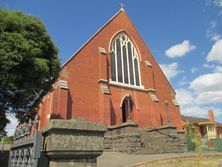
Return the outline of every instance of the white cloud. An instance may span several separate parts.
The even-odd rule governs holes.
[[[188,53],[196,48],[196,46],[195,45],[191,45],[189,41],[190,40],[184,40],[182,43],[178,44],[175,45],[166,50],[165,53],[168,57],[173,58],[178,57],[182,57],[186,55]]]
[[[196,103],[199,104],[205,104],[209,103],[212,104],[221,103],[222,101],[222,91],[205,91],[207,92],[200,93],[195,100]]]
[[[183,76],[179,81],[178,79],[178,84],[181,88],[182,87],[186,85],[189,85],[189,81],[187,80],[186,76]]]
[[[208,116],[208,112],[209,108],[205,107],[195,106],[185,106],[187,107],[183,107],[181,111],[182,114],[185,115],[195,117],[206,117]]]
[[[182,71],[178,70],[178,63],[174,62],[175,63],[167,64],[160,64],[160,66],[162,70],[166,76],[169,81],[171,79],[180,73],[184,71]]]
[[[203,105],[210,104],[217,104],[221,103],[222,104],[222,82],[222,73],[210,73],[212,74],[207,74],[201,75],[192,81],[189,88],[193,90],[196,95],[195,99],[195,103],[199,105],[200,104],[205,104]]]
[[[213,106],[211,102],[210,104],[202,103],[198,104],[197,101],[200,100],[201,102],[205,101],[209,101],[209,99],[199,99],[200,97],[198,93],[197,95],[194,91],[187,88],[186,88],[175,89],[176,93],[176,98],[180,105],[180,108],[181,114],[194,117],[198,117],[209,118],[208,114],[208,110],[211,109],[214,111],[214,116],[219,118],[222,114],[222,110],[217,108]],[[220,98],[216,99],[215,97],[215,94],[212,94],[212,98],[216,101]],[[203,98],[205,97],[203,96],[202,96]]]
[[[221,72],[222,74],[222,66],[216,66],[214,70],[216,72]]]
[[[182,114],[185,115],[197,117],[204,117],[208,118],[208,110],[211,109],[214,111],[215,118],[216,117],[220,118],[222,114],[222,110],[217,107],[214,106],[217,105],[221,105],[222,103],[222,73],[210,73],[212,74],[207,74],[201,75],[192,81],[191,80],[190,85],[191,86],[182,88],[175,90],[176,92],[176,98],[180,105],[181,111]]]
[[[207,74],[201,75],[195,79],[190,83],[190,88],[197,92],[198,93],[200,93],[208,91],[222,91],[222,73],[210,73],[212,74]]]
[[[9,136],[14,134],[14,132],[18,123],[17,118],[16,120],[15,116],[11,115],[7,115],[7,117],[10,121],[10,123],[6,126],[5,130],[7,131]]]
[[[222,36],[216,32],[215,33],[214,29],[217,25],[218,20],[217,22],[217,20],[214,20],[209,23],[209,28],[208,28],[206,33],[206,37],[211,39],[211,41],[215,41],[214,42],[219,40],[219,38],[220,40]]]
[[[215,68],[215,65],[213,64],[203,64],[203,67],[206,68]]]
[[[216,33],[213,33],[211,39],[213,41],[219,41],[217,40],[221,39],[221,35]]]
[[[195,117],[208,118],[209,118],[208,111],[210,109],[209,107],[195,106],[187,106],[183,108],[182,107],[181,113],[184,115]],[[216,117],[217,117],[221,116],[222,112],[220,109],[216,108],[210,108],[213,110],[215,118]]]
[[[193,103],[194,101],[194,99],[192,91],[191,91],[187,89],[182,88],[174,90],[176,91],[176,98],[179,104],[182,105],[188,105]]]
[[[214,29],[216,27],[217,23],[217,22],[218,21],[214,20],[210,22],[209,25],[209,29]]]
[[[221,7],[222,7],[222,0],[215,0],[213,1],[216,6]]]
[[[213,45],[211,50],[208,54],[207,57],[207,61],[209,62],[213,61],[217,61],[221,63],[222,63],[222,39],[221,39],[217,41],[216,41],[214,45]]]
[[[192,74],[193,73],[196,73],[198,70],[199,69],[195,67],[191,69]]]

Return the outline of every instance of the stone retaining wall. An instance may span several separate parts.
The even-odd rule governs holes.
[[[108,127],[108,130],[105,135],[104,142],[104,147],[105,151],[110,152],[123,152],[131,154],[136,152],[141,149],[141,136],[139,132],[138,125],[130,121],[118,126],[112,126]]]
[[[110,152],[123,152],[131,154],[144,154],[165,153],[179,153],[186,152],[186,145],[184,135],[183,133],[178,133],[175,126],[168,126],[152,129],[139,129],[137,125],[131,121],[124,123],[121,125],[108,127],[108,131],[105,134],[104,143],[104,147],[105,151]]]
[[[134,153],[141,149],[141,138],[140,134],[136,133],[135,134],[131,133],[132,134],[125,134],[113,136],[107,136],[105,137],[104,146],[105,150],[109,152],[123,152],[130,153],[128,154]]]
[[[156,153],[181,153],[186,152],[186,145],[184,135],[183,133],[178,133],[175,126],[164,126],[166,127],[162,127],[153,129],[148,129],[141,131],[142,144],[143,148],[139,153],[143,154]]]

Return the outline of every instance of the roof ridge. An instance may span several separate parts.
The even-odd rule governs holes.
[[[185,117],[196,118],[207,119],[209,118],[198,117],[192,116],[182,115],[180,116]]]

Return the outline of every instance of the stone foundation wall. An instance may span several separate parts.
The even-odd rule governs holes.
[[[154,153],[181,153],[186,152],[186,145],[184,135],[185,134],[179,133],[176,131],[176,127],[172,126],[164,126],[166,127],[162,127],[154,129],[149,129],[141,131],[142,145],[143,149],[137,153],[145,154]]]
[[[152,129],[139,129],[137,125],[132,122],[128,122],[121,125],[108,127],[108,130],[105,135],[104,142],[104,147],[105,151],[110,152],[123,152],[131,154],[143,154],[166,153],[180,153],[185,152],[187,151],[186,146],[184,134],[182,133],[177,132],[175,126],[168,126]]]
[[[141,138],[140,134],[136,133],[132,133],[128,134],[125,134],[113,136],[106,136],[104,142],[104,147],[105,151],[112,152],[123,152],[131,154],[136,152],[140,150],[141,148]]]
[[[127,122],[123,124],[118,126],[114,126],[108,127],[108,130],[105,135],[104,142],[104,147],[105,151],[110,152],[123,152],[128,153],[130,154],[135,153],[141,149],[141,136],[138,127],[139,126],[132,122]]]

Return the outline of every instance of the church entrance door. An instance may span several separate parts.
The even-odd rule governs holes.
[[[131,106],[132,104],[130,96],[126,96],[128,97],[125,97],[122,103],[122,121],[123,123],[126,122],[131,119],[131,109],[132,107]]]

